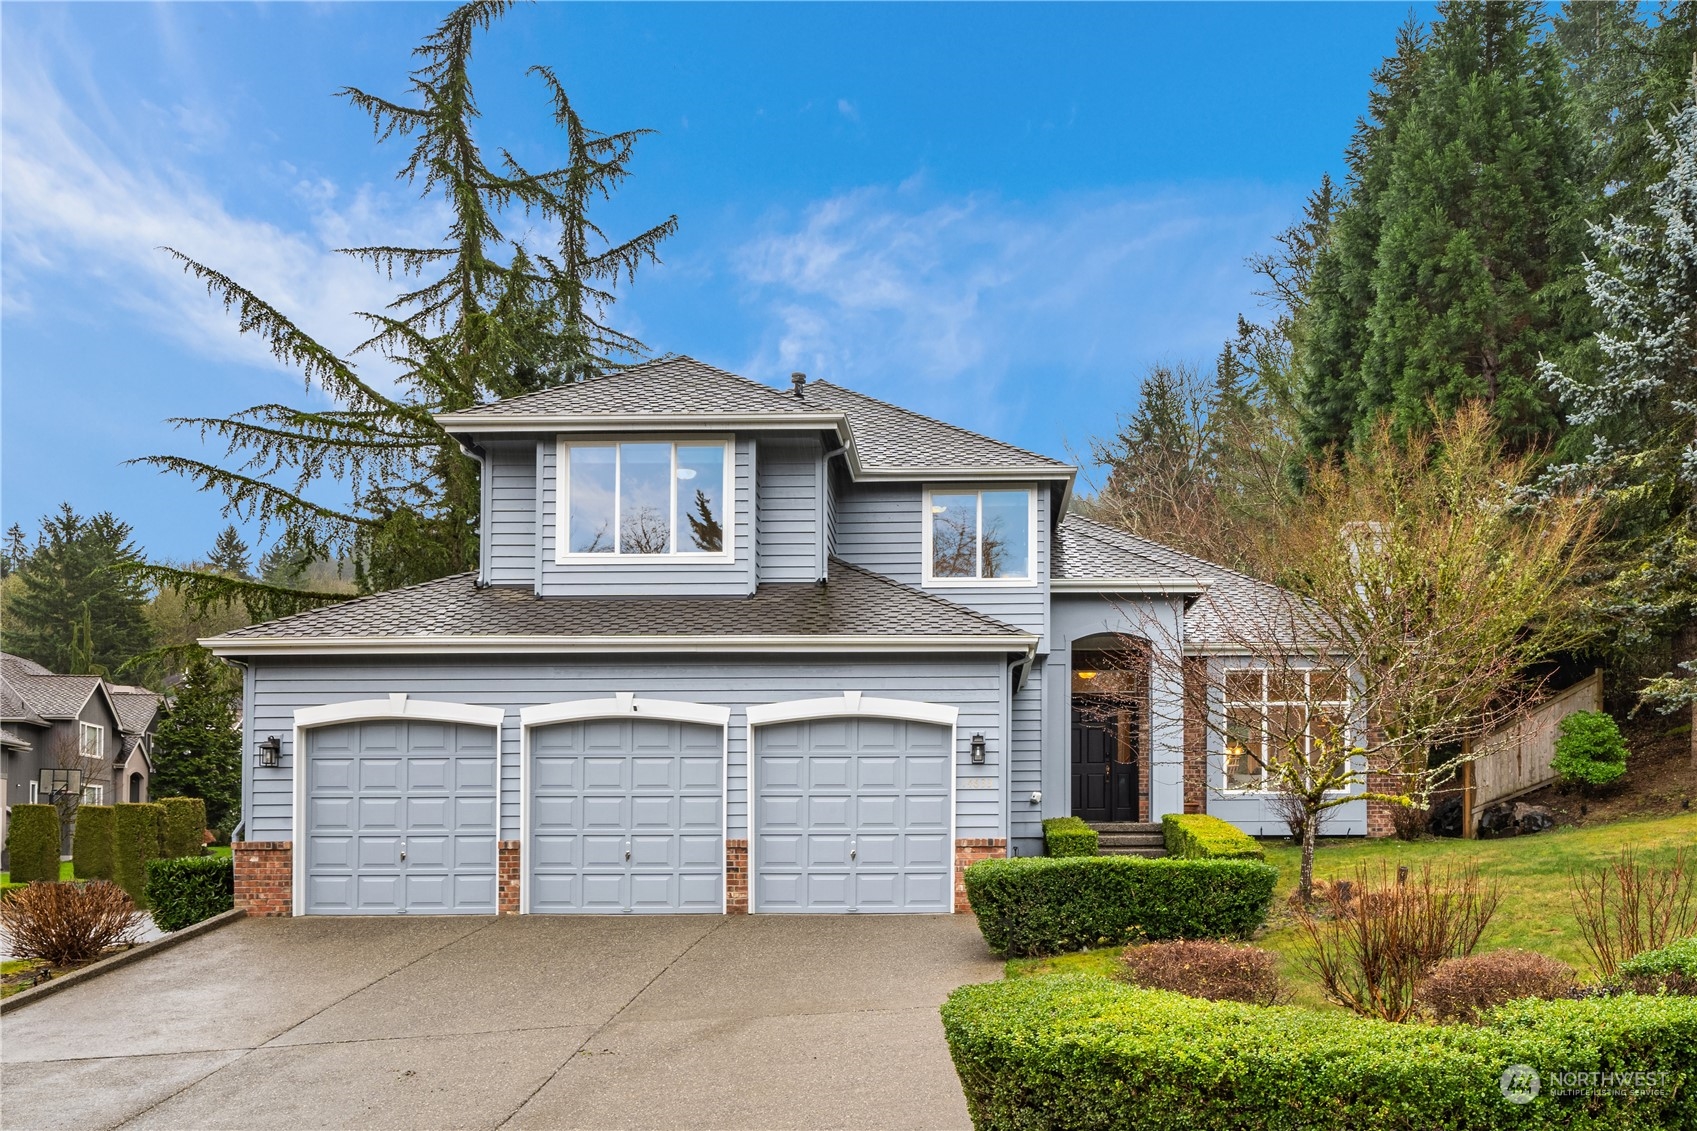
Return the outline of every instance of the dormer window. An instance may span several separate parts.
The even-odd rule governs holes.
[[[730,480],[729,443],[725,439],[677,441],[643,439],[622,441],[560,441],[559,458],[560,523],[556,541],[558,561],[606,556],[648,559],[667,557],[726,559],[732,550],[726,486]]]
[[[967,489],[939,486],[926,490],[924,499],[926,518],[924,533],[927,583],[942,585],[990,584],[1031,584],[1035,578],[1033,555],[1035,520],[1034,492],[1029,489]]]

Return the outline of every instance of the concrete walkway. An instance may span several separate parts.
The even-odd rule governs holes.
[[[1000,976],[969,915],[953,916],[279,919],[243,921],[9,1015],[0,1022],[0,1122],[7,1128],[937,1128],[970,1126],[943,1039],[936,1007],[955,986]]]

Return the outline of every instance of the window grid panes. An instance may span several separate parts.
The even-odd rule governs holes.
[[[1031,491],[1024,490],[934,491],[930,494],[931,549],[930,576],[934,579],[1023,580],[1033,577],[1030,530]]]
[[[639,557],[670,555],[720,555],[726,550],[726,443],[713,442],[629,441],[573,444],[565,446],[564,543],[568,554],[604,554]]]
[[[1225,788],[1229,790],[1260,790],[1265,788],[1267,765],[1276,750],[1300,749],[1304,758],[1313,758],[1318,751],[1335,749],[1345,738],[1347,714],[1347,685],[1339,673],[1327,668],[1273,672],[1262,669],[1228,669],[1225,673]]]

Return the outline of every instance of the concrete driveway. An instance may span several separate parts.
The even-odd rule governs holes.
[[[6,1128],[937,1128],[970,1126],[943,1039],[936,1008],[953,987],[1000,976],[969,915],[949,916],[247,919],[6,1016],[0,1023],[0,1120]]]

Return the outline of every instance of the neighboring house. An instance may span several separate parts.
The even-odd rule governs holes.
[[[238,899],[254,913],[945,912],[962,906],[961,869],[981,857],[1041,854],[1043,818],[1076,813],[1096,821],[1151,821],[1181,810],[1217,809],[1252,831],[1284,831],[1251,782],[1226,803],[1227,757],[1183,713],[1182,664],[1233,663],[1190,617],[1203,590],[1219,590],[1210,615],[1276,591],[1244,577],[1067,513],[1077,469],[822,381],[777,389],[680,357],[438,418],[484,468],[480,569],[230,632],[205,644],[245,666],[243,824],[236,854]],[[1130,656],[1126,635],[1144,637],[1155,659]]]
[[[81,801],[97,804],[146,799],[151,768],[149,744],[162,697],[145,689],[110,685],[99,676],[59,675],[28,659],[0,652],[0,742],[3,746],[3,787],[7,829],[12,805],[51,802],[56,784],[69,780],[68,771],[81,771]]]

